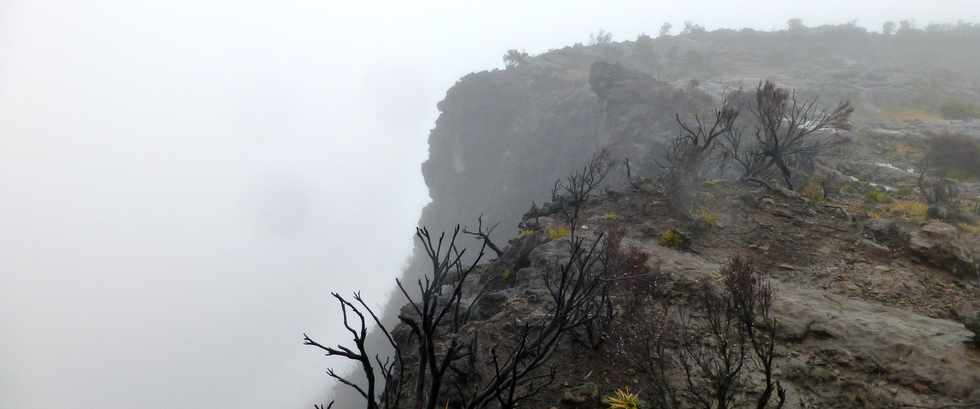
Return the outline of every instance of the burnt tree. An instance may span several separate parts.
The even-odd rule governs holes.
[[[365,401],[368,409],[389,408],[396,407],[401,397],[400,383],[397,376],[403,365],[402,355],[398,346],[373,310],[366,304],[359,293],[355,293],[353,298],[357,304],[351,302],[337,293],[331,293],[341,307],[344,327],[351,335],[355,345],[354,349],[341,345],[334,347],[326,346],[317,342],[307,335],[303,333],[304,345],[309,345],[326,352],[326,356],[338,356],[358,363],[367,384],[363,387],[345,377],[338,375],[332,368],[327,370],[327,374],[341,383],[356,390]],[[371,356],[365,345],[368,334],[368,321],[365,316],[365,311],[370,317],[371,321],[380,328],[394,351],[395,358],[381,359],[379,355]],[[353,323],[352,315],[357,317],[357,322]],[[334,405],[332,401],[326,408],[328,409]],[[385,382],[379,385],[379,377]],[[379,389],[384,389],[383,393],[378,393]]]
[[[773,287],[766,277],[756,269],[755,264],[749,260],[735,257],[722,270],[724,284],[719,288],[706,281],[696,288],[687,313],[672,313],[674,306],[669,298],[653,299],[655,319],[651,320],[645,331],[645,350],[649,371],[652,376],[653,401],[659,406],[667,409],[693,406],[704,409],[728,409],[750,405],[758,409],[783,408],[786,401],[786,392],[775,378],[774,363],[776,359],[775,346],[777,323],[771,312]],[[750,373],[762,379],[763,390],[759,391],[747,390],[744,380]],[[678,371],[680,376],[671,376]]]
[[[483,221],[483,215],[480,215],[477,220],[477,229],[474,231],[464,227],[463,232],[468,235],[483,241],[483,243],[499,257],[503,255],[504,251],[493,242],[490,236],[499,224],[498,222],[487,228],[484,228]]]
[[[711,120],[706,120],[696,113],[692,123],[685,122],[678,113],[674,116],[680,130],[677,136],[670,141],[664,154],[663,162],[657,162],[661,169],[661,182],[669,195],[672,208],[688,217],[694,200],[692,195],[695,188],[704,178],[706,161],[716,153],[720,137],[733,132],[739,111],[728,102],[728,98],[724,97],[720,108],[715,111]]]
[[[757,174],[746,175],[751,178],[772,168],[777,169],[787,189],[795,190],[794,173],[797,169],[811,166],[818,156],[843,143],[836,131],[850,129],[849,119],[854,110],[849,101],[842,102],[832,109],[824,109],[819,106],[817,98],[800,98],[796,92],[777,87],[771,80],[759,84],[756,90],[754,103],[749,108],[758,124],[755,130],[756,151],[746,158],[753,159],[756,155],[764,161],[757,167],[748,167]],[[829,135],[821,131],[831,131]]]

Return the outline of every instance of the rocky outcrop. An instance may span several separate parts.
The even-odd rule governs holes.
[[[899,309],[871,304],[863,301],[832,296],[822,292],[780,284],[775,310],[787,334],[800,341],[800,351],[809,350],[818,354],[832,354],[831,362],[822,364],[831,367],[841,367],[823,388],[828,393],[839,393],[840,386],[849,381],[862,378],[861,372],[877,372],[889,383],[913,388],[918,388],[961,399],[975,398],[980,380],[980,356],[963,342],[972,335],[960,323],[930,318]],[[886,393],[894,401],[915,400],[914,394],[899,396],[883,388],[876,393]],[[878,386],[873,383],[863,387],[871,390]]]
[[[932,407],[950,403],[980,401],[980,351],[971,340],[980,329],[980,316],[960,322],[929,317],[903,308],[882,305],[793,281],[795,272],[774,277],[773,317],[778,321],[776,377],[788,391],[793,409],[798,402],[809,402],[807,407],[854,408]],[[521,326],[547,316],[551,304],[543,273],[569,257],[568,239],[549,240],[540,233],[514,240],[507,253],[528,253],[524,255],[506,254],[506,262],[487,263],[481,271],[480,283],[491,284],[486,290],[470,285],[467,296],[484,290],[486,295],[476,305],[475,318],[461,333],[478,335],[483,347],[475,352],[475,362],[491,362],[485,345],[506,341]],[[542,392],[542,407],[571,408],[600,408],[602,397],[625,383],[640,389],[645,385],[639,356],[629,356],[625,362],[614,358],[624,344],[615,343],[604,350],[590,350],[569,338],[556,350],[553,360],[561,372],[554,385]],[[668,248],[658,244],[656,237],[646,233],[644,223],[629,223],[622,245],[650,256],[645,263],[650,270],[672,277],[674,296],[682,299],[693,294],[699,283],[720,281],[718,253],[705,254]],[[584,216],[583,234],[590,235],[602,231],[599,215],[610,210],[603,205]],[[518,259],[529,260],[505,285],[492,284],[503,269],[513,268]],[[466,376],[488,380],[493,374],[477,364]],[[625,325],[624,305],[618,303],[616,325]],[[558,222],[542,216],[538,221],[541,229]],[[775,268],[794,272],[805,267],[780,264]],[[748,383],[758,382],[758,373],[745,375]],[[455,392],[448,391],[445,399],[452,401]],[[395,334],[406,333],[406,327],[397,328]],[[629,202],[635,198],[625,197],[616,200]],[[414,362],[410,351],[405,362]],[[621,303],[627,298],[613,298]],[[646,197],[635,201],[648,202]]]
[[[848,98],[872,113],[879,109],[907,109],[908,104],[936,108],[948,92],[968,100],[980,100],[980,56],[975,56],[975,42],[952,38],[949,47],[936,47],[909,37],[868,35],[841,25],[799,33],[720,30],[716,32],[664,37],[642,44],[631,42],[560,48],[530,58],[513,68],[467,74],[450,89],[438,106],[440,115],[428,138],[429,156],[421,168],[432,200],[423,210],[419,223],[439,232],[472,221],[481,213],[489,223],[502,222],[492,237],[498,244],[515,235],[518,220],[531,203],[546,201],[554,181],[577,169],[600,147],[608,147],[617,158],[630,158],[635,173],[651,176],[663,141],[675,133],[674,113],[686,115],[711,109],[714,98],[726,90],[753,85],[762,78],[773,78],[781,84],[829,100]],[[965,274],[969,270],[962,250],[922,230],[915,238],[915,252],[930,263]],[[549,254],[546,246],[521,250],[522,261],[508,260],[514,266],[512,287],[534,286],[541,282],[541,263]],[[839,315],[835,322],[844,327],[827,329],[838,341],[861,335],[856,327],[865,320],[899,321],[907,317],[856,306],[851,313]],[[705,272],[716,266],[710,260],[687,253],[669,252],[652,243],[645,244],[667,268]],[[881,226],[869,226],[869,248],[884,258],[907,245],[910,235]],[[527,298],[513,288],[503,288],[481,302],[478,313],[485,319],[508,312],[514,301]],[[402,278],[411,283],[426,272],[425,257],[418,248]],[[394,325],[401,303],[389,303],[382,314],[385,322]],[[819,294],[808,294],[786,304],[820,302]],[[956,122],[955,130],[976,130],[977,123]],[[870,344],[853,347],[852,354],[869,355]],[[945,61],[945,73],[934,75],[934,61]],[[943,338],[926,345],[945,348],[951,341]],[[930,364],[935,356],[922,352],[921,365]],[[830,314],[830,306],[813,304],[819,312]],[[348,407],[353,399],[340,399],[338,407]],[[936,323],[946,331],[946,324],[927,322],[914,331]],[[373,342],[376,351],[384,344]],[[921,122],[918,127],[936,127]]]
[[[946,269],[956,275],[965,278],[978,277],[978,265],[967,246],[960,240],[958,229],[954,226],[936,221],[928,223],[910,235],[908,246],[909,250],[935,266]]]
[[[774,311],[780,324],[781,337],[786,340],[790,358],[783,368],[783,373],[798,382],[798,387],[815,388],[821,394],[838,396],[848,382],[861,382],[861,388],[873,390],[882,386],[875,383],[866,384],[863,373],[872,372],[880,374],[888,383],[926,390],[961,399],[980,398],[980,355],[964,343],[973,335],[961,323],[931,318],[897,308],[882,306],[855,299],[830,295],[825,292],[777,281],[775,287]],[[694,254],[681,252],[641,241],[633,243],[651,254],[650,263],[663,271],[691,280],[711,280],[722,266]],[[882,388],[873,393],[884,393],[890,402],[917,402],[916,396],[897,396]],[[820,375],[813,366],[828,368],[827,376]]]
[[[974,333],[972,341],[973,341],[975,347],[980,348],[980,311],[977,311],[975,316],[967,318],[964,323],[966,328]]]

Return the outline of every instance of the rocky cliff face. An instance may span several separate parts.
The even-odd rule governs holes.
[[[583,330],[571,331],[556,348],[551,360],[556,378],[534,396],[537,407],[606,409],[602,398],[626,387],[652,406],[658,382],[646,328],[668,318],[674,326],[703,319],[706,313],[694,305],[702,285],[724,286],[723,267],[736,254],[756,260],[772,282],[772,319],[776,321],[774,376],[787,393],[786,408],[971,407],[980,402],[980,345],[971,340],[980,306],[980,285],[973,276],[965,277],[925,254],[918,240],[890,242],[874,235],[881,232],[876,220],[842,210],[862,195],[846,194],[833,204],[812,202],[724,181],[704,187],[703,206],[719,216],[713,227],[691,233],[690,248],[674,248],[663,241],[663,233],[689,224],[673,217],[663,193],[644,190],[613,191],[593,197],[579,217],[580,236],[600,241],[599,234],[622,234],[622,247],[641,255],[642,264],[629,266],[631,274],[611,276],[609,321],[602,322],[601,342],[596,346]],[[464,326],[452,331],[447,323],[438,348],[444,348],[450,337],[459,339],[469,357],[459,363],[468,370],[448,374],[440,401],[452,408],[462,407],[467,398],[451,385],[473,386],[493,379],[493,358],[507,357],[525,325],[542,331],[553,308],[549,293],[556,271],[556,261],[572,257],[570,239],[549,234],[564,223],[559,215],[529,218],[526,225],[531,232],[514,239],[503,257],[483,265],[463,288],[462,304],[475,303],[475,312]],[[394,330],[405,354],[406,370],[402,379],[406,402],[412,402],[417,345],[403,324]],[[734,399],[753,403],[765,380],[755,361],[747,360]],[[942,239],[933,238],[931,246],[963,245],[979,238],[936,221],[923,225],[914,235],[946,231]],[[666,371],[684,395],[684,371],[675,360]],[[668,357],[685,353],[675,333],[652,332],[669,338]],[[667,298],[675,315],[664,315],[657,303]],[[714,335],[698,333],[700,338],[713,339]],[[693,393],[707,393],[707,385]],[[411,307],[402,312],[411,317]]]
[[[802,33],[770,33],[724,30],[643,41],[569,47],[532,57],[512,68],[468,74],[450,89],[439,106],[440,115],[429,137],[430,154],[422,169],[432,200],[423,212],[419,223],[435,231],[450,230],[455,224],[472,225],[481,213],[486,223],[501,223],[492,236],[500,245],[515,235],[520,218],[532,203],[548,201],[554,182],[582,166],[595,151],[605,147],[618,159],[629,158],[637,174],[650,176],[657,171],[652,159],[660,154],[664,140],[675,133],[674,113],[685,115],[709,110],[718,95],[740,86],[753,87],[761,78],[772,78],[803,93],[828,99],[849,98],[858,106],[857,122],[864,131],[889,133],[899,143],[929,127],[973,129],[971,122],[928,121],[908,124],[880,114],[907,111],[937,112],[943,101],[951,96],[980,103],[980,58],[968,57],[978,52],[971,42],[955,36],[944,37],[948,47],[924,46],[924,33],[889,37],[853,31],[844,26]],[[977,379],[929,381],[937,371],[910,366],[935,366],[949,358],[930,351],[930,344],[915,343],[934,327],[946,336],[929,341],[943,343],[935,348],[952,348],[960,334],[956,323],[933,321],[904,310],[882,309],[870,304],[850,304],[838,310],[819,294],[820,288],[796,289],[799,283],[788,279],[786,311],[795,309],[817,317],[840,316],[827,327],[836,349],[841,339],[862,331],[886,344],[900,342],[926,359],[895,370],[916,374],[911,382],[949,398],[962,399],[973,393],[967,385]],[[892,338],[859,323],[865,320],[880,322],[906,322],[907,331]],[[419,247],[402,278],[411,283],[428,271]],[[863,158],[850,168],[866,182],[887,176]],[[842,348],[853,354],[872,354],[870,360],[893,359],[873,353],[873,340]],[[396,295],[383,313],[385,323],[394,325],[404,299]],[[812,359],[841,359],[805,351],[809,340],[794,348]],[[701,274],[713,269],[700,264],[721,262],[717,257],[696,261]],[[815,254],[805,260],[832,257],[844,248],[833,247],[823,256]],[[801,387],[813,378],[811,369],[801,368]],[[815,400],[829,402],[841,396],[816,394]],[[862,153],[879,148],[871,142],[861,145]],[[938,69],[932,62],[944,57],[949,63]],[[949,317],[929,309],[932,319]],[[672,253],[659,257],[660,261],[677,259]],[[865,367],[848,367],[856,375]],[[980,367],[966,365],[963,374]],[[628,220],[640,226],[644,220]],[[639,237],[650,232],[633,231]],[[787,246],[784,240],[771,246]],[[841,376],[824,374],[827,379]]]
[[[433,201],[424,210],[420,223],[441,231],[458,223],[470,223],[481,213],[489,221],[502,222],[498,238],[514,233],[515,221],[532,202],[547,200],[552,183],[580,165],[601,146],[640,165],[640,172],[653,173],[649,156],[659,154],[657,145],[677,131],[672,116],[708,111],[717,95],[743,86],[750,89],[762,78],[774,78],[782,85],[831,102],[847,97],[859,107],[859,116],[870,117],[881,111],[938,111],[944,97],[956,96],[980,102],[980,58],[969,57],[978,51],[964,37],[979,39],[980,35],[953,34],[930,37],[917,31],[900,36],[880,36],[847,25],[823,27],[804,33],[723,30],[642,41],[568,47],[533,57],[513,68],[468,74],[449,90],[438,107],[441,113],[429,138],[430,156],[421,167]],[[930,62],[944,60],[941,68]],[[942,48],[933,42],[944,41]]]

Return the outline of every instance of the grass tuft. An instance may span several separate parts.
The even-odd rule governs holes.
[[[674,249],[681,249],[686,247],[687,242],[687,238],[681,233],[675,229],[671,228],[663,233],[658,240],[658,244],[661,246]]]
[[[524,228],[526,229],[521,229],[518,234],[518,238],[521,239],[535,235],[537,233],[537,229],[528,228]]]
[[[616,390],[611,394],[605,397],[603,401],[608,405],[610,409],[639,409],[641,406],[641,402],[638,394],[629,391],[628,386]]]
[[[705,207],[699,207],[695,212],[695,220],[701,224],[708,227],[717,227],[720,216],[709,209]]]
[[[563,224],[559,225],[553,225],[548,227],[547,232],[549,239],[553,241],[558,240],[570,236],[571,232],[569,226]]]

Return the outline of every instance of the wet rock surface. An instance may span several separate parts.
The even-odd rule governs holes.
[[[977,262],[970,250],[960,239],[960,232],[956,227],[945,223],[933,221],[928,223],[911,234],[908,246],[910,251],[937,267],[947,269],[955,275],[965,278],[977,277],[978,271]]]

